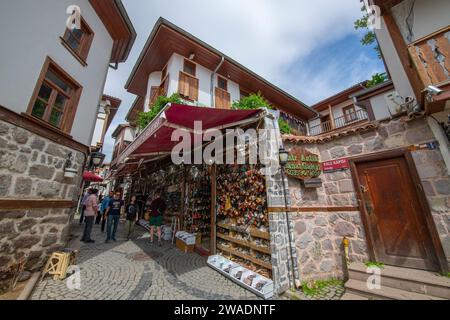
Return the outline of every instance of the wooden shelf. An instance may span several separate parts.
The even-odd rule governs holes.
[[[253,263],[263,267],[267,269],[272,270],[272,266],[271,264],[261,260],[255,258],[245,254],[232,249],[233,248],[227,248],[223,246],[219,245],[217,245],[217,249],[221,250],[230,254],[241,258],[249,261]]]
[[[254,228],[255,227],[249,227],[250,231],[249,232],[252,237],[261,238],[261,239],[270,240],[270,234],[267,232],[260,231]],[[237,232],[241,233],[245,233],[245,232],[234,227],[228,224],[221,223],[217,223],[217,226],[222,228]]]
[[[251,245],[251,243],[247,241],[234,238],[220,233],[217,233],[217,237],[227,241],[235,243],[243,246],[250,247]]]
[[[259,246],[252,244],[250,244],[250,247],[254,250],[264,253],[268,255],[271,255],[271,251],[269,247],[265,247]]]

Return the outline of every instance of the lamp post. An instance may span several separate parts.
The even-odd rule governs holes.
[[[105,158],[105,154],[104,154],[100,152],[92,152],[90,158],[91,158],[90,163],[89,169],[91,170],[95,167],[101,166]]]
[[[280,147],[279,152],[279,160],[281,167],[281,172],[283,188],[284,200],[285,206],[285,210],[287,229],[289,245],[292,276],[294,287],[296,284],[295,273],[295,269],[294,258],[292,252],[292,242],[290,230],[290,226],[289,213],[286,188],[285,183],[285,167],[288,161],[289,156],[289,152],[284,149],[284,147]],[[291,289],[292,288],[292,284],[290,284]],[[290,276],[289,279],[290,281]]]

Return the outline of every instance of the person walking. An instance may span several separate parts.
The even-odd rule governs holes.
[[[85,205],[86,207],[84,211],[85,220],[85,224],[83,236],[81,240],[83,242],[90,243],[94,243],[95,241],[91,239],[91,233],[95,218],[97,214],[98,208],[98,200],[97,195],[98,191],[97,189],[93,189],[90,194],[86,200]]]
[[[164,223],[163,218],[164,212],[166,208],[166,203],[161,197],[161,192],[159,191],[155,193],[155,198],[152,202],[150,206],[150,243],[153,244],[154,230],[155,226],[157,229],[158,241],[158,245],[161,246],[161,228]]]
[[[86,201],[89,196],[91,192],[91,188],[87,189],[82,199],[81,205],[82,205],[81,213],[80,217],[79,224],[82,224],[84,219],[84,212],[86,208],[86,204],[85,206]]]
[[[106,214],[106,209],[108,208],[110,200],[112,199],[114,194],[113,191],[110,191],[107,196],[105,196],[101,203],[100,209],[101,217],[101,232],[104,232],[105,230],[106,223],[107,219]]]
[[[127,241],[131,239],[132,236],[134,231],[134,227],[138,219],[138,212],[137,197],[133,195],[131,197],[130,203],[127,205],[125,210],[126,214],[125,235],[125,239],[126,237]]]
[[[96,225],[100,224],[101,218],[102,218],[102,214],[100,212],[100,208],[101,208],[99,205],[96,217],[95,222]],[[98,203],[101,204],[103,200],[103,195],[99,195],[98,198]]]
[[[124,202],[121,198],[121,193],[116,191],[113,198],[109,200],[109,204],[106,210],[107,222],[107,238],[105,242],[109,243],[112,239],[115,243],[116,239],[116,233],[118,225],[120,220],[120,216],[124,208]]]

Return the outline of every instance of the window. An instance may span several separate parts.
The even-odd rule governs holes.
[[[86,61],[93,38],[94,34],[83,18],[81,20],[81,29],[72,29],[74,30],[66,29],[63,38],[62,36],[63,43],[76,58],[84,65],[86,65]]]
[[[161,78],[161,82],[164,80],[167,74],[167,66],[165,66],[162,71]]]
[[[245,91],[241,89],[240,92],[240,99],[242,100],[244,98],[248,97],[250,95],[249,92]]]
[[[346,122],[349,122],[357,120],[357,117],[354,105],[350,105],[352,106],[348,106],[344,108],[343,107],[343,111],[344,117]]]
[[[184,60],[184,62],[183,71],[188,74],[194,77],[195,77],[196,73],[196,65],[193,63],[187,60]]]
[[[223,89],[221,90],[227,91],[227,80],[221,77],[218,77],[218,88]]]
[[[60,129],[66,132],[70,131],[78,101],[79,96],[81,92],[81,86],[77,84],[74,80],[51,60],[48,57],[45,64],[29,106],[28,113],[34,117],[42,120],[48,123],[52,126]]]

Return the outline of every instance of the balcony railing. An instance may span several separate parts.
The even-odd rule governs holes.
[[[427,85],[437,85],[450,80],[450,26],[447,27],[418,40],[408,45],[408,50],[414,65],[425,88]]]
[[[328,132],[348,126],[356,123],[362,121],[368,120],[368,115],[366,111],[361,109],[354,112],[348,113],[343,116],[334,118],[334,121],[328,120],[310,128],[310,135],[313,136],[319,135]]]

